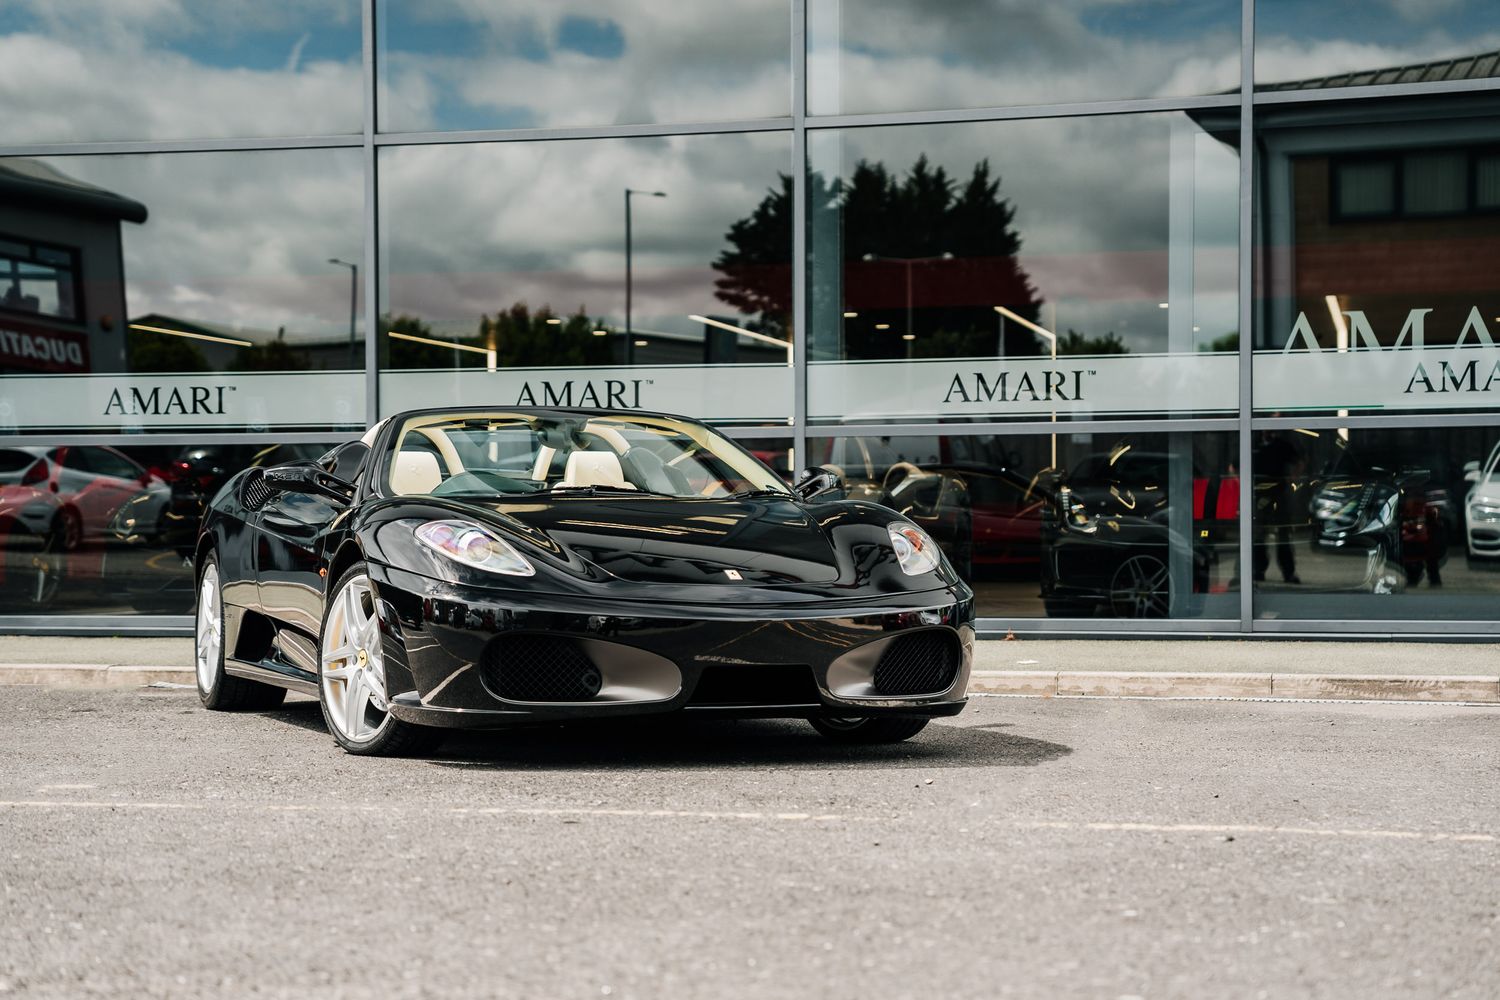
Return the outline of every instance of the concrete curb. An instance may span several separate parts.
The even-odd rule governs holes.
[[[1484,703],[1500,703],[1500,676],[1315,675],[1311,674],[1122,672],[1089,671],[976,671],[971,675],[970,692],[1039,697],[1147,697],[1270,698],[1309,700],[1368,700]]]
[[[0,664],[0,685],[38,685],[61,688],[122,688],[137,687],[159,682],[184,683],[191,684],[195,682],[193,669],[189,667],[112,664]]]
[[[1243,698],[1272,698],[1310,700],[1364,700],[1485,703],[1500,704],[1500,676],[1323,675],[1256,673],[1059,671],[978,671],[971,675],[970,692],[1034,697]],[[131,688],[160,682],[194,684],[192,667],[107,664],[0,664],[0,685],[36,685],[63,688]]]

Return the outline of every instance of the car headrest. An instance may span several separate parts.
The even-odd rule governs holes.
[[[612,452],[574,451],[569,455],[562,486],[608,486],[631,489],[636,488],[625,481],[619,458]]]
[[[400,450],[396,456],[391,476],[391,488],[397,495],[421,495],[430,493],[443,481],[438,458],[430,452],[414,450]]]

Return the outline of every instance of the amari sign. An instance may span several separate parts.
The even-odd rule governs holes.
[[[1081,356],[1003,359],[983,358],[907,361],[819,362],[809,365],[809,413],[815,418],[881,419],[895,417],[922,419],[953,417],[1082,417],[1173,412],[1210,413],[1234,412],[1238,406],[1238,357],[1230,353]]]
[[[364,425],[364,375],[357,372],[269,372],[147,376],[105,375],[8,376],[0,386],[0,428],[9,431],[44,429],[162,430],[212,428],[244,430],[351,427]]]
[[[1472,307],[1460,328],[1445,332],[1450,342],[1435,347],[1427,344],[1430,308],[1411,308],[1398,332],[1385,331],[1389,345],[1383,345],[1365,313],[1353,310],[1337,314],[1342,319],[1333,350],[1321,346],[1307,314],[1299,314],[1281,351],[1257,352],[1254,361],[1254,402],[1256,409],[1283,412],[1336,409],[1350,411],[1468,409],[1500,405],[1500,351],[1479,308]]]

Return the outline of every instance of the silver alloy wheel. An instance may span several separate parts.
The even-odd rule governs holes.
[[[1111,608],[1116,618],[1166,618],[1170,611],[1170,593],[1169,572],[1166,564],[1156,557],[1148,555],[1137,555],[1126,560],[1115,573],[1109,595]]]
[[[378,736],[390,719],[387,708],[379,618],[375,608],[376,597],[368,577],[362,574],[350,578],[335,597],[333,608],[326,621],[321,643],[321,686],[328,717],[344,738],[354,743],[364,743]]]
[[[222,634],[222,620],[219,578],[216,565],[211,562],[203,574],[197,606],[196,635],[196,671],[199,690],[206,695],[212,690],[219,665],[223,639]]]

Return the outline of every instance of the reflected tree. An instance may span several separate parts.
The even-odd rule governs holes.
[[[128,342],[128,369],[134,373],[197,373],[210,371],[210,367],[202,351],[190,341],[177,336],[165,335],[150,331],[134,329]]]
[[[1042,299],[1017,258],[1023,241],[1014,224],[1016,209],[1000,192],[1001,181],[983,159],[961,183],[923,155],[901,176],[879,163],[859,161],[848,177],[830,181],[818,171],[808,172],[810,232],[838,232],[841,269],[814,268],[810,296],[814,302],[836,302],[838,313],[853,312],[842,332],[843,356],[854,359],[904,357],[909,349],[900,336],[911,324],[913,356],[989,355],[1001,347],[1007,355],[1046,353],[1038,338],[1019,324],[1002,324],[994,306],[1001,305],[1035,323]],[[715,260],[717,297],[750,317],[749,326],[783,337],[791,314],[791,283],[785,277],[792,238],[792,179],[785,174],[749,215],[733,223],[725,235],[728,246]]]
[[[1121,355],[1129,353],[1129,349],[1114,330],[1097,337],[1090,337],[1070,328],[1058,341],[1058,355]]]
[[[539,367],[605,365],[611,362],[615,330],[591,319],[581,306],[573,315],[561,316],[547,306],[533,313],[526,303],[516,303],[492,316],[483,314],[473,336],[442,335],[421,319],[410,315],[386,316],[381,319],[382,366],[389,369],[422,369],[483,368],[489,363],[485,351],[494,350],[497,367]],[[602,337],[594,333],[599,330],[607,331]]]

